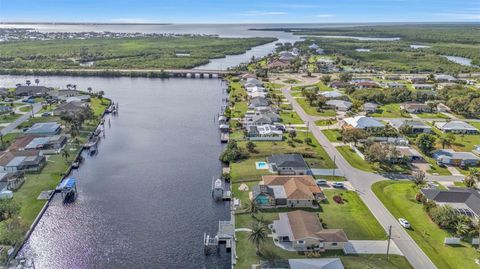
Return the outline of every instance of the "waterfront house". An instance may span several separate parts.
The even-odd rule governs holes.
[[[43,122],[41,123],[36,123],[25,131],[25,134],[47,135],[55,135],[60,133],[61,129],[61,125],[55,122]]]
[[[456,121],[442,122],[437,122],[436,121],[435,126],[443,132],[445,133],[449,133],[468,134],[478,134],[478,129],[475,127],[466,122],[455,120]]]
[[[50,91],[47,93],[50,98],[56,100],[65,100],[70,97],[76,96],[80,94],[80,92],[76,90],[65,89],[61,89],[59,90],[54,90]]]
[[[5,172],[28,171],[40,171],[46,163],[46,159],[40,151],[34,150],[29,150],[27,151],[4,152],[0,153],[0,172]]]
[[[402,129],[409,130],[409,133],[415,134],[422,133],[431,133],[432,131],[432,127],[419,120],[401,119],[393,119],[389,121],[389,122],[391,126],[400,131]]]
[[[287,51],[283,51],[279,53],[279,60],[284,61],[292,61],[299,55],[293,52]]]
[[[419,90],[430,90],[434,89],[434,85],[432,84],[414,84],[412,85],[414,89]]]
[[[290,67],[290,62],[288,61],[284,61],[276,59],[272,59],[274,60],[269,61],[267,65],[267,68],[270,69],[282,69]]]
[[[0,172],[0,183],[1,185],[6,187],[6,189],[10,191],[14,191],[18,190],[25,180],[24,174],[25,173],[21,172],[16,171],[18,172]],[[3,188],[1,187],[0,187],[1,190]]]
[[[315,258],[307,259],[301,258],[299,259],[294,259],[282,260],[274,259],[276,260],[260,261],[260,269],[344,269],[342,261],[338,258]]]
[[[43,86],[26,86],[20,85],[22,86],[18,86],[15,90],[15,95],[18,96],[40,96],[44,95],[53,90],[53,88],[51,88]]]
[[[460,166],[467,166],[465,167],[474,166],[478,166],[480,163],[480,158],[471,152],[457,152],[451,149],[441,149],[433,152],[432,157],[439,163],[447,165]]]
[[[79,101],[74,101],[70,102],[66,102],[62,103],[53,111],[53,115],[58,116],[65,114],[73,115],[78,113],[82,111],[82,110],[88,105],[84,103]]]
[[[247,127],[247,137],[249,140],[258,141],[279,141],[283,140],[283,131],[276,127],[275,125],[266,124],[264,125],[257,125],[259,126],[252,125]]]
[[[449,187],[449,190],[444,190],[428,188],[422,189],[421,191],[429,201],[433,201],[439,205],[447,205],[451,206],[454,210],[461,214],[465,215],[472,218],[478,219],[480,215],[480,195],[478,191],[474,189]]]
[[[369,102],[363,104],[363,110],[367,113],[372,113],[376,112],[378,108],[378,104],[373,103]]]
[[[332,99],[342,97],[343,95],[342,93],[336,90],[332,91],[330,91],[320,92],[319,95],[321,95],[329,99]]]
[[[34,135],[30,134],[20,138],[16,139],[14,143],[9,147],[9,151],[39,150],[44,154],[57,154],[63,149],[67,142],[67,137],[62,135],[46,136]]]
[[[83,103],[90,102],[90,95],[76,95],[78,96],[73,96],[66,98],[66,102],[68,103],[72,102],[76,102]]]
[[[368,130],[369,129],[375,129],[384,128],[385,126],[383,123],[371,117],[361,116],[355,116],[357,117],[345,118],[339,123],[341,124],[342,128],[346,129],[351,128],[355,128]]]
[[[409,113],[416,113],[431,112],[432,108],[430,108],[427,104],[423,103],[415,103],[411,102],[413,103],[405,103],[400,106],[401,109],[404,110]]]
[[[285,176],[270,175],[266,176],[262,176],[262,181],[252,189],[252,198],[259,207],[273,207],[277,208],[281,207],[300,208],[318,208],[318,202],[325,199],[323,192],[317,185],[313,177],[309,175],[297,176]]]
[[[290,175],[305,175],[309,173],[310,169],[308,165],[305,161],[302,155],[298,154],[276,154],[266,158],[269,165],[270,172],[281,174]]]
[[[343,250],[345,245],[348,241],[347,235],[345,233],[342,229],[324,229],[316,213],[299,210],[295,210],[287,213],[279,213],[279,220],[274,220],[273,224],[274,240],[284,248],[293,251],[315,251],[336,250]]]
[[[347,111],[352,107],[352,103],[348,101],[340,100],[330,100],[326,102],[326,105],[329,106],[334,107],[336,110],[341,111]]]
[[[258,86],[256,87],[260,87],[264,84],[261,81],[256,78],[250,78],[252,77],[248,78],[247,78],[244,84],[245,89],[246,88],[249,87],[253,87]]]
[[[311,50],[316,50],[320,47],[316,44],[314,43],[310,45],[307,47]]]
[[[249,107],[250,109],[254,109],[258,107],[265,107],[270,105],[270,101],[267,98],[263,97],[254,97],[256,98],[251,98],[249,102]]]

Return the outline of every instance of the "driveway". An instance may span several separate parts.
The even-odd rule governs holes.
[[[386,254],[388,244],[388,240],[349,240],[349,242],[344,249],[346,254]],[[389,254],[402,255],[403,257],[403,253],[399,249],[393,240],[390,243]]]
[[[352,167],[329,141],[319,128],[311,128],[312,133],[331,158],[336,157],[336,166],[343,171],[348,181],[357,191],[360,197],[384,229],[386,233],[391,225],[392,229],[392,239],[414,268],[432,269],[436,267],[429,258],[404,229],[400,225],[395,217],[390,213],[376,196],[371,189],[372,184],[385,178],[377,174],[366,172]],[[305,112],[291,95],[289,87],[281,90],[287,100],[291,102],[293,108],[304,122],[314,122],[313,118]]]

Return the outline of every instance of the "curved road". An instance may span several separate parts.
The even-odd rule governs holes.
[[[376,196],[371,189],[372,184],[385,179],[380,175],[359,170],[351,166],[329,141],[319,128],[311,128],[311,132],[330,156],[336,156],[336,166],[343,171],[347,179],[356,190],[363,201],[386,231],[392,226],[392,239],[414,268],[429,269],[437,268],[428,257],[398,222],[394,216],[390,213]],[[290,88],[284,88],[282,91],[286,99],[291,103],[293,108],[304,122],[309,123],[314,123],[315,117],[308,115],[292,96],[290,92]]]

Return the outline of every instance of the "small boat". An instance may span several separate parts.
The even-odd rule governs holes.
[[[97,151],[97,149],[96,145],[91,147],[90,146],[89,153],[90,151],[90,155],[94,155]]]
[[[66,178],[57,186],[56,191],[57,191],[61,192],[63,199],[63,203],[68,203],[73,202],[76,198],[77,189],[76,186],[76,179],[72,178]]]
[[[72,163],[72,168],[74,169],[78,169],[80,165],[80,162],[76,161]]]
[[[86,149],[90,149],[92,147],[96,146],[100,139],[98,136],[93,136],[91,140],[84,145],[85,150]]]
[[[97,128],[94,132],[94,136],[99,136],[101,134],[102,130],[101,128]]]
[[[69,190],[69,191],[65,193],[63,201],[65,203],[70,203],[75,201],[76,197],[76,191],[75,191],[73,189]]]

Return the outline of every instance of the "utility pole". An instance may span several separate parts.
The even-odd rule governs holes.
[[[309,127],[310,123],[311,122],[307,121],[307,134],[306,136],[308,139],[309,135]]]
[[[334,165],[332,170],[333,174],[332,172],[334,178],[335,176],[336,162],[336,155],[332,156],[335,158],[333,159]]]
[[[389,228],[388,239],[387,247],[387,251],[386,256],[387,254],[387,260],[389,260],[389,252],[391,237],[391,233],[392,227],[390,224]]]

